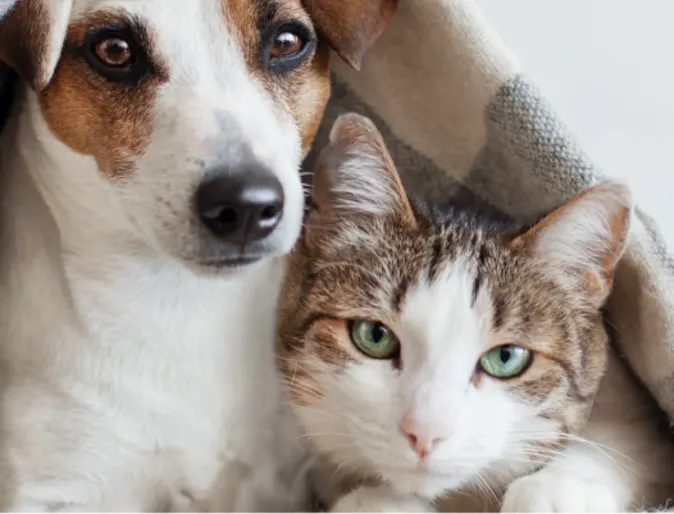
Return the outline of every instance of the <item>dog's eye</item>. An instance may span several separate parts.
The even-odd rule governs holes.
[[[270,53],[270,58],[275,59],[292,56],[299,53],[303,49],[305,42],[298,34],[288,31],[279,33],[275,36]]]
[[[281,25],[269,32],[264,44],[263,57],[263,62],[266,67],[278,73],[286,73],[300,66],[311,53],[315,47],[315,37],[313,33],[309,28],[302,24],[297,22],[292,22]]]
[[[96,44],[95,52],[97,56],[103,64],[113,67],[120,67],[129,65],[133,59],[133,53],[129,42],[120,38],[111,38],[109,39],[105,39]]]
[[[110,81],[117,82],[134,83],[150,70],[149,62],[135,38],[132,30],[121,28],[108,28],[89,33],[84,49],[84,57],[92,69]]]

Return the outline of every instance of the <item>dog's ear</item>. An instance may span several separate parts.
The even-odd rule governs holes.
[[[321,34],[325,37],[339,56],[355,69],[360,69],[363,56],[367,50],[381,34],[397,8],[397,0],[302,0],[305,6]]]
[[[36,90],[41,90],[49,83],[60,56],[63,43],[66,35],[73,0],[14,0],[0,19],[0,59],[17,71],[22,78]]]

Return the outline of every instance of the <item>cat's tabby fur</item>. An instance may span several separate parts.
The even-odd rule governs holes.
[[[335,123],[328,148],[322,152],[315,178],[314,202],[301,239],[293,252],[279,316],[279,350],[294,411],[316,455],[333,468],[333,479],[345,495],[332,507],[336,510],[387,511],[427,510],[432,502],[446,496],[443,507],[514,511],[613,511],[662,505],[674,495],[674,453],[658,419],[659,413],[610,349],[601,310],[611,288],[614,271],[626,243],[632,211],[629,189],[617,183],[605,183],[590,189],[528,229],[512,231],[451,209],[434,209],[409,201],[379,133],[369,119],[346,114]],[[349,337],[349,319],[379,321],[397,335],[401,352],[389,360],[375,360],[358,350]],[[487,350],[505,344],[517,344],[534,352],[532,362],[519,376],[505,380],[494,379],[479,368],[478,361]],[[432,451],[421,459],[400,427],[411,420],[417,433],[433,442]],[[463,498],[454,491],[471,492]]]

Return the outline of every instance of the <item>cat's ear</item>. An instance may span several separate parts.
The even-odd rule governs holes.
[[[335,220],[357,216],[395,216],[405,222],[414,223],[415,217],[390,154],[380,133],[372,121],[365,117],[353,113],[341,115],[335,122],[331,130],[329,145],[319,154],[314,182],[314,200],[322,218]]]
[[[593,187],[580,194],[544,218],[529,230],[515,239],[512,244],[523,245],[536,257],[557,266],[589,300],[598,307],[602,305],[610,291],[616,266],[625,249],[630,226],[633,208],[631,193],[627,186],[617,182],[607,181]]]

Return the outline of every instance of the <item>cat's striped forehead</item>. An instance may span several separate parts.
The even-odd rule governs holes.
[[[511,278],[522,275],[524,262],[500,242],[500,238],[472,224],[462,223],[436,225],[429,222],[423,226],[411,227],[397,224],[394,218],[382,218],[365,225],[341,224],[338,229],[321,232],[313,246],[321,250],[312,254],[305,272],[309,273],[312,281],[311,298],[314,308],[333,312],[338,311],[341,316],[369,315],[384,321],[400,316],[402,307],[411,289],[422,290],[424,285],[440,284],[448,276],[458,277],[466,284],[469,304],[474,306],[480,293],[485,292],[493,302],[494,325],[501,326],[510,304],[517,300],[517,284]],[[507,284],[512,287],[502,288],[499,284]]]

